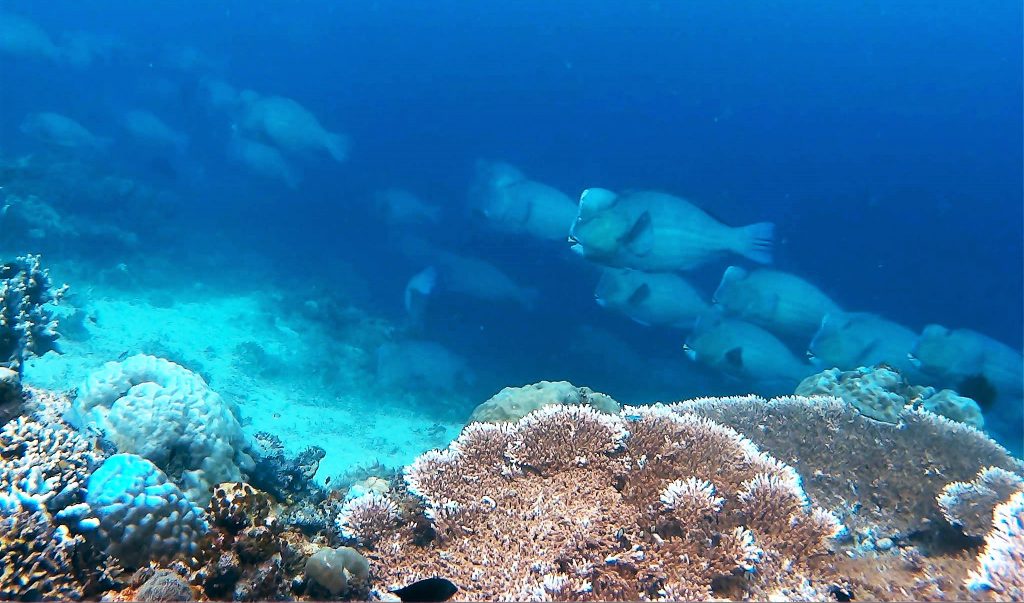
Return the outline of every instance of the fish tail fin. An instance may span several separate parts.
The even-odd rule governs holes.
[[[346,161],[349,151],[349,142],[347,138],[341,135],[332,133],[327,135],[325,142],[326,149],[333,159],[340,163]]]
[[[739,233],[736,252],[752,261],[762,264],[770,264],[773,260],[773,243],[775,224],[768,222],[763,222],[749,225],[738,229]]]

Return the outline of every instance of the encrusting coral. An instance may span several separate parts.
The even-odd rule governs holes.
[[[826,596],[834,585],[828,562],[830,541],[842,528],[833,515],[809,503],[792,468],[759,451],[735,431],[699,417],[678,415],[659,407],[637,410],[629,420],[584,406],[550,406],[534,412],[513,424],[472,424],[445,450],[422,454],[406,471],[407,488],[416,498],[402,509],[376,501],[340,519],[352,535],[369,534],[383,526],[368,555],[383,586],[393,589],[430,576],[444,576],[461,587],[460,600],[599,600],[745,598]]]
[[[608,395],[594,391],[586,387],[577,387],[566,381],[549,382],[543,381],[537,383],[520,387],[506,387],[476,408],[470,416],[469,422],[499,422],[516,421],[533,411],[550,404],[571,405],[587,405],[606,413],[617,414],[620,410],[620,405]]]
[[[935,500],[941,491],[951,481],[970,481],[983,467],[996,467],[1019,472],[1023,464],[981,431],[924,410],[904,407],[896,425],[865,417],[854,406],[838,398],[793,396],[767,400],[754,396],[726,398],[703,398],[672,404],[668,408],[680,414],[694,413],[738,430],[766,452],[793,466],[804,479],[804,486],[815,502],[835,512],[849,529],[858,547],[884,538],[899,539],[946,524]]]
[[[894,424],[899,423],[901,414],[907,406],[919,407],[952,420],[968,424],[979,429],[985,425],[980,405],[973,399],[958,395],[951,390],[913,385],[896,369],[886,365],[879,365],[846,371],[832,368],[806,378],[796,387],[795,394],[805,396],[832,396],[840,398],[851,404],[864,415],[877,420]]]

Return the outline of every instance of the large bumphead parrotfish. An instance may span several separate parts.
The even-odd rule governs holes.
[[[41,112],[28,115],[19,127],[21,132],[49,144],[69,149],[98,150],[108,147],[111,139],[96,136],[80,123],[64,115],[51,112]]]
[[[803,344],[818,330],[825,315],[840,311],[839,306],[827,295],[814,285],[795,275],[777,270],[759,269],[750,271],[731,265],[724,273],[719,286],[713,296],[713,302],[725,310],[727,314],[755,324],[783,337],[801,338]]]
[[[477,165],[477,180],[471,195],[471,205],[487,222],[490,227],[500,232],[525,235],[536,239],[550,241],[564,241],[577,213],[576,203],[567,195],[551,186],[528,178],[518,169],[506,163],[480,161]]]
[[[699,318],[693,331],[687,339],[685,349],[690,359],[715,369],[724,375],[743,382],[757,388],[766,395],[775,395],[791,393],[801,380],[813,372],[813,367],[799,359],[773,334],[755,325],[740,320],[723,317],[719,312],[712,311]]]
[[[934,323],[925,327],[911,351],[910,361],[924,374],[938,382],[934,385],[951,387],[960,394],[974,398],[985,408],[986,402],[1020,400],[1024,389],[1024,360],[1020,352],[986,335],[967,329],[950,329]]]
[[[280,149],[290,153],[318,150],[325,150],[336,162],[343,162],[348,158],[349,141],[345,136],[328,131],[319,121],[313,113],[293,99],[279,96],[263,96],[251,90],[243,90],[238,97],[242,105],[241,126],[248,135],[264,137]]]
[[[684,329],[691,329],[698,317],[708,310],[709,305],[700,292],[682,277],[673,273],[648,273],[631,269],[605,268],[595,290],[595,300],[601,306],[620,313],[641,324]]]
[[[864,312],[830,312],[822,320],[818,330],[810,342],[808,355],[815,366],[822,369],[835,368],[845,371],[882,364],[887,364],[897,369],[913,382],[918,383],[919,373],[908,358],[918,336],[913,330],[875,314]]]
[[[660,192],[644,191],[619,194],[606,189],[592,188],[583,192],[569,238],[573,250],[589,260],[608,266],[633,268],[646,271],[663,271],[690,270],[731,253],[743,256],[755,262],[767,264],[772,261],[773,223],[761,223],[740,227],[732,227],[721,223],[693,204],[681,198]]]

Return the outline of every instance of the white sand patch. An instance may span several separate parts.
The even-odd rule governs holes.
[[[144,299],[122,291],[95,286],[89,290],[86,310],[91,319],[84,321],[90,337],[83,339],[66,338],[61,342],[64,352],[28,361],[25,372],[28,383],[61,391],[75,387],[102,363],[142,352],[162,356],[201,373],[214,390],[238,404],[246,434],[266,431],[278,436],[291,454],[315,444],[327,451],[317,476],[318,482],[358,465],[368,465],[376,461],[388,466],[402,466],[429,448],[446,446],[460,431],[462,423],[443,422],[413,410],[402,392],[394,392],[392,400],[351,386],[342,394],[330,390],[319,376],[328,368],[341,384],[371,383],[371,375],[344,373],[355,371],[324,353],[330,346],[319,326],[296,316],[288,321],[278,316],[264,292],[221,294],[204,290],[201,301],[174,301],[173,297],[156,294]],[[269,366],[251,361],[253,345],[272,360]]]

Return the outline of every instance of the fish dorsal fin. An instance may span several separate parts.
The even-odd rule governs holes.
[[[742,347],[735,347],[726,352],[725,357],[726,361],[732,366],[738,369],[743,369]]]
[[[632,253],[642,256],[650,252],[653,246],[653,232],[650,213],[646,210],[637,220],[629,231],[620,240],[621,243],[629,248]]]
[[[638,287],[628,299],[628,303],[631,305],[638,305],[642,303],[651,296],[651,290],[648,284],[643,284]]]

